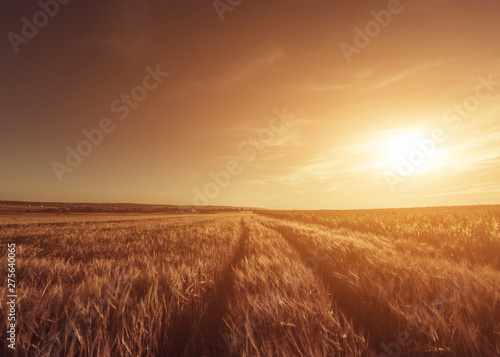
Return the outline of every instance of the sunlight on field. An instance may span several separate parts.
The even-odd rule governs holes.
[[[416,356],[428,355],[493,356],[500,354],[500,237],[499,232],[500,206],[362,211],[262,211],[258,213],[230,213],[159,217],[144,215],[143,219],[116,220],[117,215],[110,215],[108,220],[97,220],[90,214],[87,221],[65,218],[17,224],[0,219],[0,236],[16,242],[18,251],[19,355],[42,356],[96,355],[155,356],[381,356],[387,355]],[[6,352],[6,331],[1,329],[2,353]],[[1,309],[0,321],[6,325],[6,316]],[[6,294],[4,284],[0,293]]]

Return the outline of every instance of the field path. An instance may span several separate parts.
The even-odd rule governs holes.
[[[307,236],[299,231],[292,231],[285,220],[280,224],[273,224],[260,217],[259,221],[265,226],[276,231],[302,258],[303,263],[308,267],[318,280],[331,293],[332,304],[350,318],[354,328],[359,334],[366,335],[370,346],[375,350],[383,342],[397,339],[393,332],[382,328],[385,324],[399,325],[399,317],[388,307],[378,303],[376,296],[360,296],[347,279],[346,269],[335,269],[337,264],[332,264],[330,257],[331,251],[328,256],[307,242]],[[348,245],[342,246],[348,237],[337,237],[335,246],[339,255],[348,253]]]
[[[224,268],[218,281],[215,285],[211,294],[209,294],[210,298],[207,309],[207,314],[201,319],[200,328],[202,334],[201,338],[205,341],[204,343],[209,351],[215,355],[223,355],[223,350],[224,346],[222,338],[224,330],[224,323],[223,318],[228,313],[229,305],[229,300],[234,293],[234,272],[242,260],[247,250],[246,248],[249,235],[249,230],[244,218],[240,219],[242,231],[232,258],[229,264]]]

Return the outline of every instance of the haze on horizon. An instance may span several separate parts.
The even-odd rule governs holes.
[[[490,0],[477,4],[467,1],[338,1],[318,0],[244,1],[221,14],[211,1],[202,4],[195,2],[111,0],[82,2],[74,0],[62,5],[31,37],[12,45],[23,35],[24,17],[30,21],[41,8],[39,3],[2,2],[2,35],[0,98],[0,200],[83,202],[125,202],[190,205],[200,192],[199,204],[295,209],[337,209],[451,205],[493,204],[500,203],[500,107],[500,49],[496,44],[500,26],[497,20],[500,3]],[[89,154],[70,167],[67,162],[67,148],[76,149],[85,136],[84,130],[96,142]],[[370,28],[374,36],[366,35],[366,26],[379,16],[379,26]]]

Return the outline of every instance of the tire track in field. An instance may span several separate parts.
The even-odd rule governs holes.
[[[183,312],[176,323],[170,326],[166,333],[167,341],[165,345],[160,350],[160,355],[169,356],[196,356],[200,355],[221,356],[225,355],[222,350],[223,318],[228,311],[229,301],[234,289],[233,279],[234,269],[244,257],[249,230],[242,217],[240,223],[242,230],[237,242],[230,261],[217,275],[215,284],[203,295],[202,300],[206,306],[206,313],[200,317],[194,315],[187,310],[187,312]],[[227,249],[227,247],[220,247],[220,249]]]
[[[380,344],[397,340],[397,332],[401,322],[400,318],[392,312],[388,306],[380,304],[376,296],[370,295],[361,296],[347,282],[336,276],[334,271],[331,270],[332,266],[328,264],[328,260],[324,263],[315,259],[316,255],[308,245],[296,239],[286,226],[282,225],[277,227],[261,222],[266,227],[272,229],[282,236],[285,241],[302,257],[304,263],[312,258],[317,261],[313,268],[309,267],[320,283],[322,283],[332,295],[332,304],[336,304],[337,308],[345,313],[346,317],[351,319],[353,327],[358,333],[367,337],[367,344],[375,351],[380,350]]]
[[[224,323],[223,318],[228,313],[230,300],[234,293],[235,284],[234,283],[234,272],[236,267],[240,264],[246,253],[246,249],[249,237],[249,228],[242,217],[240,222],[242,230],[241,234],[231,260],[221,273],[220,278],[213,288],[212,292],[208,294],[209,298],[206,315],[202,317],[200,325],[200,334],[199,338],[203,341],[202,345],[214,356],[222,356],[227,354],[226,348],[223,340],[224,328]],[[191,355],[188,346],[187,355]],[[192,341],[196,345],[198,341]]]

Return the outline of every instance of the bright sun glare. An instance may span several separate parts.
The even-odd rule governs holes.
[[[383,163],[385,167],[397,174],[404,176],[410,176],[431,171],[436,169],[436,149],[435,145],[423,131],[411,129],[402,129],[399,130],[382,141],[384,149],[384,156]]]
[[[389,157],[396,158],[401,155],[407,156],[415,149],[417,141],[420,141],[425,139],[421,132],[414,130],[409,130],[407,131],[399,132],[394,135],[388,139],[388,143]]]

